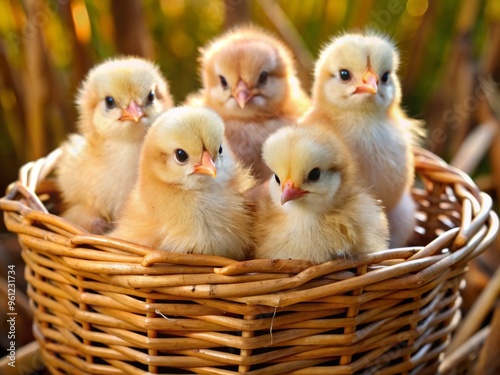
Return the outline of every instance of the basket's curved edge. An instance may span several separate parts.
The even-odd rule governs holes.
[[[10,230],[10,223],[18,222],[11,217],[15,214],[21,216],[23,223],[39,221],[44,223],[48,228],[53,229],[57,232],[69,233],[75,235],[85,233],[85,230],[74,224],[56,215],[51,214],[35,193],[31,191],[17,181],[5,197],[0,198],[0,208],[4,213],[4,220],[6,227]],[[14,230],[13,232],[18,233]]]
[[[1,199],[6,199],[12,201],[18,196],[22,196],[25,200],[30,210],[35,210],[43,212],[48,214],[48,210],[38,197],[34,192],[35,191],[28,188],[19,181],[9,185],[8,190],[6,196]],[[28,212],[27,210],[23,212]]]
[[[432,176],[434,173],[440,175],[445,172],[451,175],[446,178],[449,184],[453,184],[456,195],[462,199],[462,210],[460,230],[453,242],[450,249],[452,252],[466,245],[483,227],[487,222],[491,224],[489,219],[493,204],[492,198],[488,194],[481,192],[472,179],[464,172],[448,164],[442,159],[427,150],[420,148],[416,148],[415,153],[416,161],[415,166],[416,172],[425,173]]]
[[[451,172],[461,179],[469,189],[473,192],[479,193],[479,189],[471,177],[464,172],[455,167],[448,164],[443,159],[429,151],[419,147],[414,148],[415,162],[415,169],[417,172],[423,169],[427,169],[437,173],[445,171],[447,172]]]
[[[479,231],[480,228],[488,221],[490,212],[491,212],[493,205],[493,200],[489,195],[481,191],[479,197],[480,197],[479,208],[474,209],[474,204],[472,204],[470,208],[465,202],[473,201],[471,197],[467,198],[464,202],[463,209],[464,207],[463,217],[465,216],[463,223],[466,219],[468,223],[460,226],[460,231],[452,247],[452,250],[462,246],[467,242],[469,238]],[[476,212],[465,212],[465,210],[472,210]]]
[[[316,269],[314,265],[307,262],[292,260],[269,260],[262,259],[239,262],[228,258],[203,255],[183,254],[159,251],[130,242],[109,237],[90,234],[79,227],[55,215],[49,214],[46,208],[34,192],[33,187],[49,174],[54,168],[62,152],[60,148],[55,150],[45,158],[27,164],[21,168],[19,181],[13,184],[5,197],[0,199],[0,208],[6,213],[15,211],[26,219],[43,221],[51,228],[61,228],[61,232],[73,234],[68,238],[67,246],[73,248],[79,245],[99,247],[113,247],[143,257],[141,264],[145,267],[151,267],[157,264],[167,263],[172,264],[206,264],[214,267],[214,273],[227,276],[265,270],[276,272],[276,267],[284,272],[298,274],[310,269]],[[448,183],[456,185],[455,190],[458,196],[463,197],[462,224],[459,229],[455,228],[440,236],[434,241],[423,249],[419,249],[412,254],[408,260],[413,261],[434,254],[436,250],[451,238],[453,242],[450,247],[452,251],[462,248],[472,238],[487,225],[496,222],[490,220],[491,215],[492,199],[487,194],[480,192],[472,180],[464,173],[450,166],[439,157],[424,149],[419,148],[415,150],[416,162],[416,171],[421,174],[448,173],[452,177],[447,177]],[[347,260],[352,268],[379,261],[373,254],[359,257],[356,261]],[[17,196],[21,196],[25,201],[27,206],[20,202],[12,203]],[[387,249],[385,253],[395,249]],[[336,260],[337,264],[342,261]]]

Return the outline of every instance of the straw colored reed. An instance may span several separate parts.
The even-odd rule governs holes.
[[[417,186],[413,192],[419,207],[413,247],[386,250],[356,259],[339,260],[317,265],[291,260],[258,260],[239,262],[219,257],[168,253],[87,233],[56,215],[58,194],[50,177],[60,151],[22,168],[19,179],[0,202],[8,229],[19,236],[29,286],[28,293],[34,313],[34,331],[48,368],[55,374],[254,374],[396,374],[436,373],[440,359],[460,319],[460,288],[468,262],[489,247],[498,230],[498,217],[491,211],[492,201],[488,195],[480,192],[468,176],[453,168],[431,153],[418,149],[416,153]]]

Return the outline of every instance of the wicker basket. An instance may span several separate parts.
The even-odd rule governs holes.
[[[0,201],[7,229],[19,235],[29,288],[28,293],[34,313],[34,331],[48,368],[55,374],[250,374],[409,374],[436,373],[443,352],[460,319],[460,288],[468,262],[489,247],[498,230],[498,217],[491,211],[492,199],[478,190],[470,178],[427,151],[419,149],[415,152],[418,187],[413,192],[419,207],[413,247],[386,250],[354,260],[340,260],[317,265],[291,260],[258,260],[239,262],[219,257],[167,253],[87,233],[47,210],[57,212],[57,192],[50,174],[57,162],[59,151],[21,168],[20,178]]]

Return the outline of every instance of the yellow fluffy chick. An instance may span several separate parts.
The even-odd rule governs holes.
[[[421,125],[419,121],[408,119],[401,108],[401,89],[396,73],[399,62],[398,52],[392,43],[383,37],[373,34],[347,34],[336,38],[323,50],[316,64],[313,91],[313,107],[301,121],[301,125],[321,124],[334,131],[348,146],[360,168],[360,174],[364,180],[364,184],[375,197],[381,200],[387,211],[391,233],[391,247],[404,246],[413,233],[415,206],[410,193],[414,179],[413,148],[421,132]]]
[[[252,215],[246,204],[245,194],[253,185],[253,180],[248,171],[235,162],[229,150],[224,149],[223,139],[224,131],[223,121],[214,111],[205,108],[179,107],[166,112],[154,123],[145,139],[141,157],[138,182],[131,193],[116,228],[110,235],[157,249],[180,253],[191,253],[222,256],[238,260],[245,259],[253,248],[252,231]]]
[[[388,245],[388,232],[387,221],[383,210],[374,199],[361,188],[357,180],[355,166],[346,147],[333,135],[318,128],[286,127],[271,135],[264,144],[263,155],[265,161],[275,174],[269,182],[268,193],[258,206],[256,235],[257,241],[256,258],[302,259],[320,263],[342,257],[349,258],[364,253],[386,249]]]
[[[232,150],[245,165],[252,167],[252,174],[261,181],[265,180],[272,174],[263,162],[261,156],[262,145],[268,135],[284,125],[295,123],[308,107],[309,99],[301,87],[297,77],[292,55],[287,47],[275,37],[253,26],[246,26],[233,29],[212,41],[202,50],[200,71],[203,87],[199,93],[189,96],[186,101],[187,104],[207,106],[215,110],[225,121],[227,139]]]
[[[62,213],[63,217],[94,233],[102,233],[109,229],[109,223],[115,219],[136,179],[141,146],[148,127],[161,112],[173,105],[168,85],[157,67],[148,61],[137,58],[121,58],[106,61],[91,70],[80,88],[77,99],[77,106],[79,113],[78,134],[74,134],[62,145],[63,153],[57,173],[59,186],[67,209]]]

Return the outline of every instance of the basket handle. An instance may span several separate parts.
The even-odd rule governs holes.
[[[45,213],[49,212],[36,193],[36,189],[39,183],[47,177],[51,173],[60,157],[62,153],[62,148],[57,148],[48,155],[37,160],[25,164],[19,169],[18,181],[12,183],[8,186],[5,198],[12,201],[18,196],[24,197],[27,207]]]
[[[34,192],[39,182],[47,177],[47,176],[54,168],[62,153],[62,148],[57,148],[48,155],[39,159],[35,161],[29,162],[22,166],[20,169],[18,178],[20,183],[27,187],[30,191]]]

